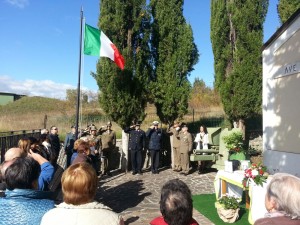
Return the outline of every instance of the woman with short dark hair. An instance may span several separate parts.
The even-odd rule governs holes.
[[[149,223],[152,225],[198,225],[198,223],[192,218],[193,208],[191,192],[188,186],[182,181],[178,179],[173,179],[164,184],[161,191],[160,209],[162,216],[156,218]]]

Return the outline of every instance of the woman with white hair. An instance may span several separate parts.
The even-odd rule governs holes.
[[[257,220],[254,225],[300,225],[300,178],[289,174],[283,173],[276,173],[273,177],[267,188],[267,192],[265,198],[265,206],[268,212],[265,217]]]

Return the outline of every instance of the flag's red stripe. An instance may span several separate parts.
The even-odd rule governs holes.
[[[123,70],[125,65],[125,61],[123,57],[119,52],[115,45],[113,44],[111,44],[111,46],[114,51],[114,61],[117,65],[117,66]]]

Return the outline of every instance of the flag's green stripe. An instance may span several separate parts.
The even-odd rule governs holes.
[[[88,55],[99,56],[100,56],[100,31],[97,29],[86,24],[85,25],[85,29],[84,46],[84,54]]]

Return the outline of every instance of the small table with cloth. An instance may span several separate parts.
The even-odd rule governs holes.
[[[226,172],[223,170],[219,170],[215,178],[215,182],[214,182],[216,197],[218,199],[223,195],[227,193],[232,194],[240,198],[245,190],[246,202],[246,206],[249,210],[249,215],[248,220],[250,224],[254,224],[255,221],[260,218],[263,218],[267,211],[265,208],[265,197],[267,186],[271,179],[271,176],[268,177],[267,182],[263,184],[263,186],[256,185],[254,182],[250,182],[248,189],[244,187],[242,181],[244,177],[244,171],[240,170],[232,172]]]

